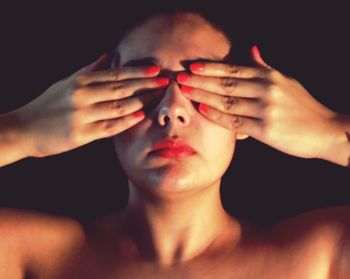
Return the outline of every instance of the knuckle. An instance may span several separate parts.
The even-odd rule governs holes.
[[[227,92],[231,92],[235,89],[236,85],[236,79],[228,77],[223,77],[225,78],[221,78],[220,83],[221,87]]]
[[[113,80],[118,80],[119,76],[119,70],[114,69],[110,69],[107,73],[108,77]]]
[[[123,83],[117,82],[116,83],[112,83],[108,86],[110,86],[110,90],[113,91],[118,91],[124,88],[125,87]]]
[[[123,106],[122,102],[118,100],[114,101],[112,103],[112,109],[117,109],[118,110],[122,108]]]
[[[237,99],[235,97],[231,96],[225,96],[223,99],[223,104],[222,104],[224,111],[229,111],[231,110],[233,106],[237,104]]]
[[[233,128],[237,129],[241,127],[243,124],[243,119],[239,116],[233,116],[232,119],[232,124]]]
[[[122,101],[117,100],[115,101],[110,102],[109,106],[110,110],[112,110],[115,114],[116,115],[123,114],[123,113],[125,109],[124,104],[123,105]]]
[[[113,95],[114,95],[115,98],[123,97],[126,93],[126,91],[125,84],[123,83],[117,82],[119,83],[113,83],[109,85]]]
[[[241,75],[241,69],[238,67],[234,65],[229,65],[228,67],[228,71],[229,75],[233,76],[238,77]]]
[[[103,121],[101,127],[102,125],[102,128],[106,134],[110,134],[114,127],[114,121],[110,119],[111,120],[107,120]]]

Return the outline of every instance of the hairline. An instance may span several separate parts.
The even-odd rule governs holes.
[[[135,30],[154,18],[164,16],[164,17],[169,16],[174,18],[179,15],[184,14],[190,14],[198,16],[204,20],[208,25],[208,26],[212,28],[216,31],[222,34],[229,44],[230,48],[229,53],[225,59],[225,60],[229,60],[231,56],[232,42],[229,35],[224,29],[224,28],[210,20],[204,15],[200,12],[194,11],[178,10],[173,11],[161,12],[152,14],[144,18],[138,22],[134,24],[125,30],[118,39],[115,46],[112,51],[112,61],[115,61],[116,55],[118,58],[118,65],[120,58],[120,53],[119,48],[123,41]]]

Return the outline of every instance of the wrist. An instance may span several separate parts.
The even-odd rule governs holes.
[[[25,146],[21,128],[21,119],[17,110],[0,115],[0,167],[8,164],[28,157],[25,151],[24,146]]]
[[[320,158],[346,167],[350,167],[350,116],[342,114],[335,114],[330,121],[332,129],[330,130],[332,134],[331,135],[331,140],[325,147],[325,151]]]

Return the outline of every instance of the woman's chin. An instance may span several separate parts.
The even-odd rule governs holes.
[[[178,168],[165,168],[167,169],[162,168],[161,170],[153,171],[144,177],[143,181],[141,182],[144,188],[146,188],[153,192],[171,193],[180,192],[187,192],[195,189],[199,187],[198,177],[195,176],[193,172],[189,172],[189,170]]]

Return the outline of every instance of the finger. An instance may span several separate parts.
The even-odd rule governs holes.
[[[92,63],[86,67],[87,72],[91,72],[95,71],[100,70],[107,66],[109,59],[110,55],[111,54],[106,52],[96,61]]]
[[[95,140],[113,136],[122,132],[134,126],[140,122],[144,119],[145,115],[141,110],[136,113],[119,118],[113,119],[109,119],[86,124],[82,132],[85,138],[85,142],[90,142]]]
[[[138,95],[140,96],[125,99],[106,102],[98,103],[91,106],[83,112],[84,123],[88,123],[98,121],[117,118],[125,116],[133,113],[144,108],[148,105],[154,102],[160,98],[163,94],[163,90],[156,90],[155,92],[149,93]]]
[[[85,104],[91,104],[101,102],[114,100],[118,100],[129,97],[134,96],[140,93],[145,90],[152,89],[160,88],[169,85],[169,78],[158,77],[158,78],[128,80],[86,87],[80,89],[82,101]]]
[[[160,71],[160,66],[148,66],[146,67],[126,67],[114,69],[115,68],[102,71],[92,72],[86,72],[81,74],[76,77],[76,81],[79,85],[84,86],[88,85],[92,83],[120,81],[121,80],[128,79],[141,78],[152,77],[158,75]]]
[[[265,78],[267,74],[265,70],[260,68],[249,67],[236,65],[232,65],[223,63],[197,63],[197,62],[190,65],[190,69],[194,74],[199,75],[207,76],[226,77],[230,77],[246,79],[251,78]]]
[[[83,68],[79,70],[74,74],[72,75],[76,76],[81,74],[88,73],[90,72],[101,68],[107,63],[109,55],[108,53],[103,53],[98,59],[92,63],[83,67]]]
[[[214,123],[219,125],[227,129],[236,131],[238,133],[248,135],[256,138],[259,134],[262,128],[262,120],[244,116],[231,115],[223,113],[213,108],[207,106],[201,103],[198,110],[207,118]]]
[[[258,118],[262,117],[262,107],[258,99],[248,98],[244,98],[229,96],[224,96],[216,94],[204,90],[183,86],[182,85],[181,89],[184,95],[191,100],[196,102],[205,104],[216,109],[217,110],[228,114],[232,114],[248,116]]]
[[[251,49],[251,56],[253,60],[254,63],[258,66],[266,68],[272,68],[262,59],[260,51],[256,45],[254,45]]]
[[[252,98],[256,98],[262,95],[265,91],[266,81],[260,80],[254,80],[240,79],[228,77],[207,77],[195,75],[191,75],[182,72],[178,74],[177,78],[177,82],[180,84],[189,86],[222,95],[227,95],[232,96]]]

